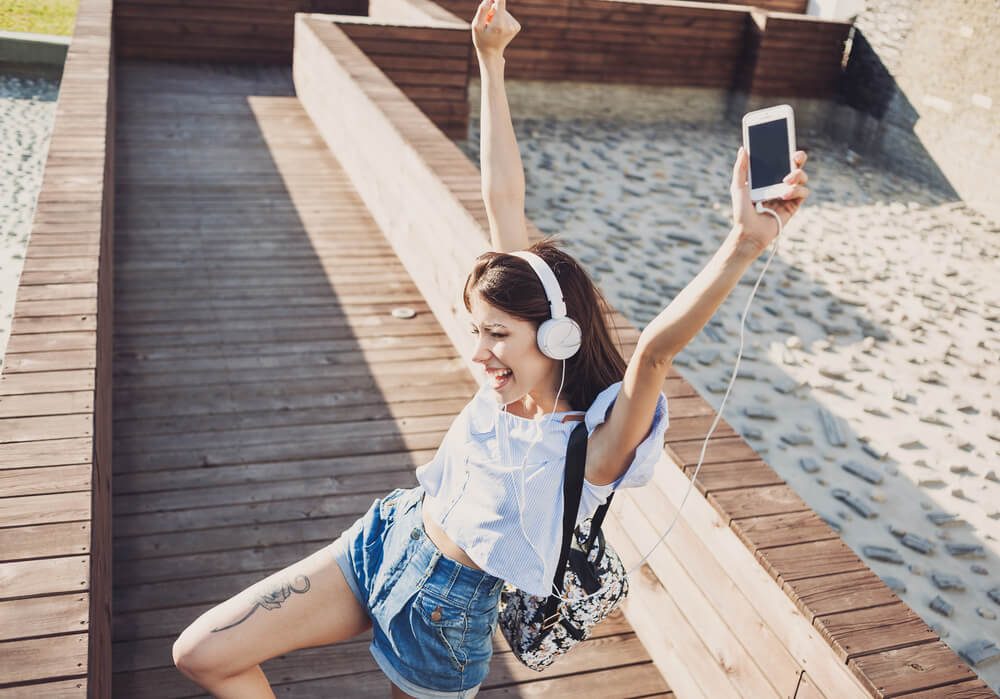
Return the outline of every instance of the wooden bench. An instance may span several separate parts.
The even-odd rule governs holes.
[[[635,576],[625,613],[678,697],[884,697],[993,696],[967,665],[897,597],[724,421],[720,421],[698,480],[673,532]],[[338,18],[297,15],[293,72],[298,96],[335,156],[350,174],[356,188],[457,349],[467,362],[472,350],[460,288],[473,258],[488,247],[487,223],[476,166],[373,63],[338,24]],[[608,533],[629,568],[651,549],[678,506],[714,411],[681,376],[673,373],[663,385],[672,409],[665,455],[650,486],[619,492],[606,525]],[[624,357],[632,352],[639,333],[618,311],[608,308],[607,319],[622,335]],[[542,235],[529,224],[531,238]]]
[[[74,35],[66,58],[45,169],[13,315],[12,330],[0,383],[0,646],[0,696],[93,697],[110,696],[111,654],[111,401],[112,279],[114,84],[111,0],[81,0]]]

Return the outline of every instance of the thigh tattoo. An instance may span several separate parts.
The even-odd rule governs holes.
[[[284,583],[270,591],[259,594],[252,608],[241,618],[233,623],[223,627],[212,629],[212,633],[226,630],[240,624],[261,608],[271,610],[281,608],[282,604],[293,592],[302,594],[310,590],[310,583],[308,577],[304,575],[298,575],[294,580],[300,584],[298,588],[289,583]]]

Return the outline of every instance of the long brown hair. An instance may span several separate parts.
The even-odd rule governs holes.
[[[586,410],[601,391],[624,377],[626,363],[612,341],[602,311],[606,306],[604,297],[585,270],[572,256],[556,245],[556,241],[550,238],[536,242],[526,249],[542,258],[554,272],[563,294],[568,316],[579,324],[582,336],[580,350],[566,362],[566,376],[565,395],[573,410]],[[552,316],[543,285],[526,260],[504,253],[491,251],[479,256],[465,284],[463,298],[466,309],[471,312],[470,294],[477,292],[491,305],[515,317],[533,322],[536,328]]]

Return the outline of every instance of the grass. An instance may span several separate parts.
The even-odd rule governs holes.
[[[0,0],[0,30],[7,31],[62,35],[68,36],[72,34],[79,0]]]

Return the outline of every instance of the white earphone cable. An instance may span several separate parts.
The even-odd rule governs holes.
[[[667,529],[648,552],[625,574],[628,575],[638,570],[655,549],[667,536],[675,525],[681,510],[689,495],[699,472],[706,453],[708,442],[720,419],[736,378],[744,347],[744,330],[746,318],[753,299],[767,269],[778,249],[778,243],[783,227],[780,217],[776,212],[763,206],[762,202],[758,202],[755,207],[758,213],[767,213],[773,216],[778,224],[778,236],[774,239],[773,248],[748,298],[741,317],[738,354],[728,386],[710,429],[703,443],[697,465],[680,503],[677,507],[673,517]],[[556,589],[555,580],[552,588],[556,590],[555,595],[566,605],[578,604],[591,597],[600,593],[606,586],[602,587],[590,594],[574,599],[567,599],[561,590]]]
[[[566,362],[562,359],[562,376],[553,406],[553,410],[549,415],[544,427],[539,431],[534,440],[529,447],[521,464],[520,471],[520,477],[521,493],[519,505],[519,518],[521,531],[529,545],[542,563],[544,568],[545,559],[539,552],[532,542],[531,538],[526,531],[524,527],[523,511],[526,504],[525,468],[530,454],[535,445],[540,439],[548,425],[553,418],[564,383]]]

